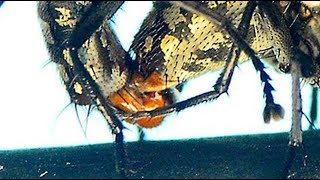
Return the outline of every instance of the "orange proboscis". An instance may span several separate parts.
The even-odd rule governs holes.
[[[161,90],[152,92],[141,92],[137,86],[126,86],[119,90],[110,96],[108,98],[114,106],[115,106],[126,112],[133,113],[139,111],[144,111],[153,110],[159,107],[163,107],[169,104],[167,99],[161,94]],[[124,119],[130,123],[137,123],[140,127],[147,128],[151,128],[160,125],[164,118],[163,116],[158,116],[154,117],[146,117],[138,118],[133,121],[132,119]],[[149,89],[149,88],[145,86],[153,86],[156,82],[152,82],[148,83],[144,83],[144,88]],[[139,78],[139,81],[141,81],[140,75],[134,75],[132,80],[137,80],[134,78]],[[156,75],[151,75],[152,79],[160,79],[153,76]],[[150,81],[150,77],[146,80]]]

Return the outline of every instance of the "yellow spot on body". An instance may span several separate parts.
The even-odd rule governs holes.
[[[73,66],[73,64],[71,56],[69,49],[64,49],[63,52],[64,58],[70,66]]]
[[[170,35],[166,35],[162,40],[160,46],[161,49],[164,54],[165,54],[164,59],[169,59],[172,53],[176,51],[175,50],[177,46],[180,42],[176,37]]]
[[[145,50],[143,51],[147,52],[150,52],[152,50],[153,38],[150,36],[148,36],[145,40]]]
[[[208,3],[208,7],[212,9],[213,8],[219,7],[217,6],[219,5],[227,2],[225,1],[209,1]]]
[[[197,44],[197,48],[201,50],[207,50],[213,48],[213,49],[217,49],[221,48],[221,44],[225,45],[223,46],[231,47],[232,43],[226,43],[228,37],[221,32],[220,28],[209,21],[205,18],[204,17],[193,14],[193,17],[191,18],[191,22],[188,26],[190,30],[191,34],[189,36],[190,42],[195,43]]]
[[[63,27],[66,26],[70,26],[68,27],[73,28],[75,26],[76,22],[76,20],[71,15],[71,10],[67,9],[63,7],[59,7],[61,8],[56,8],[54,9],[62,14],[59,15],[59,19],[55,19],[55,20],[59,25]]]
[[[81,85],[77,82],[74,84],[74,90],[76,93],[81,95],[83,93],[83,89]]]
[[[192,23],[188,24],[188,26],[190,29],[191,33],[195,34],[200,28],[207,27],[210,23],[207,19],[201,16],[199,16],[195,14],[194,13],[192,19],[191,17],[191,22]]]

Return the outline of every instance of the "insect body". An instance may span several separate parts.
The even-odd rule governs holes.
[[[138,71],[146,77],[146,83],[148,84],[148,77],[150,72],[159,74],[162,79],[163,84],[158,84],[152,87],[155,89],[146,89],[147,85],[136,81],[137,86],[142,86],[142,91],[160,90],[175,86],[187,80],[201,75],[209,71],[221,69],[227,65],[240,63],[249,60],[248,56],[243,52],[238,54],[232,63],[228,63],[231,56],[230,49],[234,49],[235,44],[232,35],[231,37],[225,29],[203,17],[177,6],[167,4],[163,3],[156,3],[154,9],[146,19],[132,44],[131,48],[136,54],[136,58],[139,63],[139,67]],[[241,28],[245,22],[242,15],[249,11],[253,11],[251,20],[247,18],[248,27],[243,36],[251,47],[257,52],[259,56],[266,59],[284,71],[288,71],[288,59],[289,49],[282,49],[288,43],[282,35],[287,32],[270,31],[276,26],[267,20],[263,19],[261,15],[253,8],[249,9],[250,6],[248,2],[238,1],[240,2],[208,2],[202,3],[212,11],[218,12],[228,19],[232,26]],[[267,75],[262,71],[262,76],[266,76],[264,80],[267,106],[265,121],[269,122],[271,118],[278,119],[283,117],[283,111],[279,105],[275,104],[271,93],[273,87],[269,84]],[[227,76],[218,81],[226,81],[229,75],[233,73],[233,68],[227,70]],[[219,82],[214,86],[222,91],[220,85],[231,83],[229,82]],[[265,32],[266,24],[270,24],[269,33]],[[265,34],[270,34],[276,39],[270,42],[270,37]],[[217,96],[224,92],[219,92]],[[206,101],[207,97],[202,100]]]
[[[99,2],[77,1],[75,2],[39,2],[38,10],[42,25],[43,31],[51,58],[57,65],[61,76],[74,103],[81,105],[94,105],[102,112],[116,137],[116,143],[122,145],[122,120],[148,128],[158,126],[166,114],[184,109],[202,102],[218,98],[222,93],[227,92],[232,76],[234,68],[237,64],[251,59],[263,82],[266,104],[263,116],[265,121],[282,118],[284,114],[282,107],[275,103],[272,95],[273,87],[269,82],[270,78],[264,70],[264,65],[259,59],[263,59],[281,71],[286,73],[291,72],[293,79],[293,125],[290,142],[295,145],[302,143],[302,135],[300,122],[301,116],[301,106],[299,80],[301,76],[313,85],[319,86],[319,58],[318,13],[317,8],[297,2],[247,2],[243,1],[175,2],[171,3],[161,2],[154,2],[154,8],[145,20],[131,45],[130,50],[136,55],[132,57],[121,46],[109,24],[109,20],[123,2]],[[214,90],[181,102],[175,102],[176,93],[176,86],[188,80],[217,69],[224,69],[214,86]]]

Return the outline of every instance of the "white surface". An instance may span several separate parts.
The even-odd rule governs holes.
[[[37,18],[35,2],[14,2],[6,1],[0,9],[0,21],[1,25],[0,32],[1,66],[0,75],[1,79],[0,98],[1,102],[0,135],[0,149],[7,149],[88,144],[107,142],[114,140],[109,129],[101,115],[97,112],[90,114],[88,126],[85,137],[78,120],[73,105],[69,106],[63,110],[70,102],[68,95],[62,84],[54,64],[50,63],[46,65],[49,61]],[[267,125],[263,123],[262,115],[263,105],[262,87],[258,76],[251,62],[239,66],[236,70],[229,91],[229,96],[223,94],[218,100],[187,109],[178,114],[171,114],[160,127],[147,130],[147,139],[157,140],[221,136],[227,135],[278,132],[289,131],[291,123],[290,119],[291,115],[291,89],[291,80],[289,75],[280,75],[272,70],[268,70],[269,74],[273,79],[273,84],[276,90],[274,94],[276,102],[282,104],[286,111],[285,120]],[[214,83],[219,72],[215,72],[190,82],[181,95],[181,100],[209,90]],[[304,110],[308,114],[310,88],[306,84],[303,88]],[[129,130],[125,132],[126,141],[137,140],[136,127],[128,126]],[[128,23],[118,23],[119,32],[123,30],[134,29],[128,27]],[[145,3],[141,1],[139,5],[135,5],[134,12],[143,12],[142,7]],[[78,108],[84,125],[86,114],[85,108]],[[125,32],[122,38],[130,42],[130,38]],[[133,22],[133,20],[128,21],[130,15],[126,15],[124,22]],[[303,126],[308,127],[305,119]],[[130,10],[122,10],[127,12]]]

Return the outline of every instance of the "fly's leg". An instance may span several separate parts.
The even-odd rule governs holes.
[[[95,82],[80,60],[77,51],[82,45],[96,30],[106,19],[110,19],[114,13],[118,10],[123,3],[123,1],[117,1],[111,2],[93,2],[92,6],[82,15],[76,28],[73,29],[71,34],[69,38],[62,44],[63,47],[69,50],[73,65],[71,65],[67,62],[62,62],[67,66],[71,66],[70,69],[72,69],[75,76],[79,77],[80,81],[79,83],[84,87],[84,91],[88,94],[91,99],[93,105],[97,106],[104,116],[113,134],[115,134],[115,142],[116,168],[118,173],[121,178],[126,178],[126,160],[124,147],[123,126],[120,119],[116,113],[117,110],[110,104],[104,96],[99,87]]]
[[[241,50],[239,48],[235,43],[233,43],[230,51],[227,58],[226,65],[222,72],[218,78],[215,85],[214,86],[215,91],[217,91],[220,97],[220,95],[227,91],[231,81],[235,66],[237,65],[238,59],[240,55]],[[246,37],[248,31],[250,20],[256,6],[256,3],[252,2],[249,2],[243,14],[244,14],[239,25],[238,30],[240,33],[241,37]]]
[[[116,158],[116,168],[121,178],[126,178],[126,169],[125,167],[126,163],[125,152],[123,144],[124,139],[123,136],[123,129],[124,127],[121,122],[119,117],[116,112],[117,111],[106,99],[103,94],[100,90],[98,86],[92,78],[79,59],[76,49],[71,49],[70,53],[73,63],[73,69],[74,73],[78,76],[80,80],[80,84],[84,87],[84,91],[90,96],[93,105],[97,106],[104,116],[113,134],[115,134]]]
[[[302,77],[302,73],[301,69],[305,60],[304,57],[299,55],[299,49],[297,52],[293,52],[297,49],[293,46],[294,42],[288,43],[288,49],[291,50],[290,57],[290,70],[292,81],[292,123],[289,138],[289,144],[287,158],[285,163],[284,174],[284,178],[288,178],[293,164],[293,160],[297,158],[297,155],[302,156],[304,167],[306,164],[306,158],[307,156],[303,144],[303,139],[301,123],[302,115],[302,102],[300,84],[300,78]],[[261,1],[261,8],[269,18],[274,23],[281,22],[281,16],[277,15],[278,11],[276,11],[272,3],[263,3],[263,5]],[[298,153],[298,149],[302,151],[301,153]],[[284,22],[279,24],[285,24]]]
[[[115,134],[115,146],[116,152],[115,150],[116,164],[116,169],[119,174],[121,178],[127,178],[127,174],[126,165],[127,167],[126,155],[124,145],[124,138],[122,128],[120,132]]]
[[[139,141],[144,141],[145,139],[145,133],[143,129],[144,128],[138,127]]]
[[[292,88],[292,124],[289,144],[295,147],[295,146],[299,146],[302,142],[302,131],[301,127],[302,109],[301,93],[300,86],[300,73],[301,75],[300,69],[297,62],[293,61],[291,65]]]
[[[310,124],[308,129],[310,130],[314,130],[316,129],[315,125],[317,122],[317,118],[318,102],[318,88],[314,87],[312,89],[312,99],[310,107],[311,107],[310,110]]]

